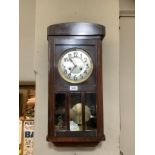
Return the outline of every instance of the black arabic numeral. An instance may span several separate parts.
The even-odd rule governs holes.
[[[71,58],[72,56],[72,54],[68,54],[68,57]]]
[[[69,79],[71,77],[71,73],[69,73],[68,75]]]
[[[78,53],[76,52],[74,52],[74,57],[78,57]]]
[[[70,60],[68,58],[64,58],[64,62],[68,62]]]
[[[83,79],[83,75],[81,73],[80,75],[81,79]]]
[[[67,70],[65,68],[64,73],[67,74]]]
[[[87,58],[84,58],[84,62],[87,62]]]
[[[90,65],[86,64],[86,68],[89,68],[89,66]]]
[[[84,72],[86,75],[88,73],[86,69]]]
[[[76,74],[74,77],[75,82],[77,79]]]

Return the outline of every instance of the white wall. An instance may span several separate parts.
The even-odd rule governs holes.
[[[120,148],[124,155],[134,155],[135,153],[135,103],[134,78],[135,74],[134,69],[134,62],[135,56],[134,58],[135,50],[135,21],[134,17],[135,7],[135,0],[120,0],[120,16],[121,14],[120,23],[120,54],[119,58],[120,64],[119,70],[120,68],[120,76],[119,74],[120,82],[120,89],[119,93],[120,97],[120,108],[121,122],[120,143]],[[129,16],[127,17],[122,17],[124,16]]]
[[[119,155],[119,140],[120,130],[119,97],[119,0],[79,0],[36,0],[36,6],[35,39],[35,69],[37,73],[36,76],[36,96],[37,98],[35,118],[35,130],[34,151],[34,155],[44,155],[42,154],[51,155],[73,155],[76,151],[76,155],[82,155],[86,154],[93,155],[99,154],[98,155]],[[103,95],[104,99],[104,119],[105,129],[106,141],[94,148],[60,148],[54,147],[52,143],[48,143],[46,140],[47,131],[48,93],[48,63],[47,54],[48,50],[47,37],[47,26],[52,24],[65,22],[69,22],[71,21],[81,21],[92,22],[102,24],[106,26],[106,36],[103,42],[103,71],[104,93]]]
[[[22,81],[33,81],[35,80],[34,67],[34,60],[33,62],[34,56],[34,47],[35,29],[35,0],[20,0],[19,3],[19,41],[19,80]]]
[[[134,80],[135,74],[135,24],[135,18],[133,17],[121,17],[120,20],[120,77],[120,99],[121,119],[121,127],[120,144],[120,148],[124,155],[134,155],[135,153],[135,90],[134,86],[135,82],[135,78]]]
[[[135,10],[135,0],[120,0],[120,11],[124,11],[123,10],[127,11],[131,11]]]

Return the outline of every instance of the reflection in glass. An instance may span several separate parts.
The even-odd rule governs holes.
[[[58,130],[66,130],[67,126],[66,128],[66,122],[65,107],[65,101],[66,95],[62,93],[57,93],[59,94],[55,94],[55,129]]]
[[[56,94],[55,95],[55,128],[57,131],[64,130],[76,131],[91,130],[96,130],[96,93],[83,93],[85,94],[77,93],[71,93],[70,97],[68,99],[67,96],[65,93],[58,93]],[[69,114],[67,113],[68,111],[69,113]]]
[[[81,98],[81,94],[79,93],[72,93],[71,96],[71,102],[70,117],[70,130],[73,131],[81,131],[82,129],[82,107]]]
[[[94,93],[86,93],[85,96],[85,130],[95,130],[96,128],[96,94]]]

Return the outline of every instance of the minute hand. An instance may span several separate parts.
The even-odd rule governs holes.
[[[77,64],[76,66],[75,64],[71,58],[68,59],[73,63],[73,64],[76,68]]]

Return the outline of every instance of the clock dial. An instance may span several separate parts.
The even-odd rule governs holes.
[[[58,65],[58,70],[61,77],[68,82],[73,83],[80,83],[86,81],[90,76],[93,70],[93,65],[91,57],[89,56],[87,52],[82,49],[76,48],[68,49],[61,57],[59,60]]]

